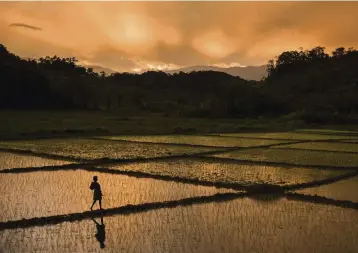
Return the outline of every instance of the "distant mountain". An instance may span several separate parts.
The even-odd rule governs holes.
[[[244,79],[251,80],[261,80],[262,78],[267,76],[266,65],[261,65],[263,66],[256,66],[238,67],[234,67],[224,68],[212,66],[193,66],[174,70],[166,71],[167,73],[172,74],[176,73],[183,72],[187,73],[195,71],[212,71],[223,72],[229,74],[233,76],[238,76]]]
[[[171,74],[182,72],[189,73],[195,71],[210,71],[223,72],[233,76],[238,76],[244,79],[251,80],[261,80],[262,78],[267,76],[266,65],[258,66],[236,67],[232,67],[226,68],[211,66],[204,66],[197,65],[199,66],[194,66],[188,67],[172,70],[165,71],[166,73]],[[99,73],[103,71],[109,75],[113,73],[119,72],[109,68],[108,68],[97,65],[85,65],[86,68],[93,68],[93,71]]]

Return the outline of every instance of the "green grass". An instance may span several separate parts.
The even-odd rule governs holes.
[[[331,129],[297,129],[294,131],[298,132],[309,133],[313,133],[330,134],[347,134],[347,135],[351,134],[355,135],[358,134],[358,131],[345,130]]]
[[[272,162],[287,163],[295,165],[319,165],[332,166],[353,167],[358,166],[358,156],[354,154],[339,153],[323,152],[317,152],[309,150],[289,150],[274,148],[275,149],[257,149],[237,151],[214,155],[216,157],[237,159],[244,160],[257,161]]]
[[[35,136],[71,135],[97,135],[106,132],[109,134],[124,135],[172,134],[178,128],[187,129],[191,128],[193,133],[231,133],[254,132],[268,133],[269,132],[282,132],[291,131],[297,129],[325,129],[349,130],[353,131],[358,129],[357,126],[320,126],[316,125],[313,127],[300,121],[290,121],[284,118],[231,118],[227,119],[223,118],[217,118],[213,119],[205,118],[194,118],[166,117],[162,114],[144,113],[134,115],[130,112],[123,110],[109,112],[99,111],[29,111],[4,110],[0,111],[0,139],[15,138],[21,139],[27,137]],[[283,135],[278,133],[278,137],[285,138],[287,134],[289,138],[294,138],[290,132]],[[267,136],[274,139],[276,135],[272,133]],[[255,136],[265,136],[266,134],[253,135]],[[309,139],[311,135],[305,138]]]
[[[153,135],[149,136],[121,136],[99,137],[100,138],[115,140],[125,140],[141,142],[162,143],[190,144],[193,145],[214,146],[217,147],[251,147],[265,145],[281,143],[285,143],[284,141],[268,140],[245,139],[243,138],[220,137],[212,136],[205,136],[183,135]]]
[[[170,134],[174,132],[176,128],[180,128],[185,129],[192,128],[198,133],[224,132],[251,131],[270,131],[278,128],[282,129],[287,127],[286,123],[275,120],[261,119],[215,119],[193,118],[165,117],[157,114],[129,116],[124,112],[78,111],[0,111],[0,138],[18,137],[21,138],[25,134],[33,135],[65,133],[76,130],[88,133],[98,134],[99,131],[106,131],[110,133],[121,134],[140,134],[144,135],[149,134]],[[82,133],[74,133],[78,135]]]
[[[358,147],[356,144],[342,143],[321,142],[320,142],[311,142],[307,143],[301,143],[288,145],[284,145],[276,147],[274,148],[280,148],[284,149],[286,148],[301,149],[314,150],[335,151],[354,152],[358,152]]]
[[[89,159],[110,158],[115,158],[113,159],[121,158],[125,159],[132,158],[143,158],[175,155],[199,153],[205,151],[217,150],[213,148],[197,148],[182,146],[146,144],[123,142],[118,142],[106,140],[80,139],[43,139],[41,140],[17,141],[4,141],[0,142],[0,147],[3,148],[27,150],[37,153],[41,153],[52,154],[75,158]]]

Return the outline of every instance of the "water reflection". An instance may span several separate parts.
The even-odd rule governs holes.
[[[332,167],[356,167],[358,164],[358,158],[356,154],[346,153],[323,152],[311,150],[300,150],[277,148],[270,149],[249,149],[218,154],[212,155],[212,156],[220,158],[226,158],[242,160],[249,160],[253,162],[259,162],[267,164],[271,164],[275,163],[284,164],[291,166],[300,165],[316,167],[318,168],[323,166]]]
[[[95,139],[97,140],[74,138],[76,139],[47,139],[22,141],[0,142],[0,147],[5,148],[26,150],[37,153],[44,153],[50,155],[59,155],[73,158],[90,159],[110,158],[123,159],[144,158],[166,156],[170,153],[173,155],[190,154],[216,150],[216,148],[210,147],[199,147],[201,148],[186,146],[154,144],[146,144],[130,142],[118,142],[109,140],[105,140]]]
[[[100,244],[100,248],[102,249],[105,248],[105,244],[104,243],[106,238],[106,234],[105,227],[103,220],[103,215],[101,215],[101,223],[99,223],[93,218],[91,218],[94,222],[96,224],[97,234],[96,232],[95,237]]]
[[[358,186],[358,177],[353,177],[355,178],[351,178],[330,184],[325,185],[318,187],[308,188],[297,191],[298,193],[312,195],[316,195],[333,199],[338,200],[346,200],[356,202],[358,202],[358,196],[357,192]]]
[[[52,159],[44,158],[35,156],[27,155],[20,155],[7,152],[0,152],[0,169],[23,168],[50,166],[63,165],[71,163],[72,162],[67,161]]]
[[[199,159],[187,159],[150,162],[135,164],[124,164],[111,166],[111,169],[117,169],[123,171],[137,171],[157,175],[170,176],[204,180],[208,181],[229,182],[242,184],[243,183],[266,183],[280,185],[285,185],[309,182],[315,180],[319,180],[338,175],[344,174],[348,172],[347,170],[331,170],[304,168],[294,167],[288,168],[277,166],[255,165],[250,165],[231,163],[211,161],[204,159]]]
[[[256,194],[254,195],[250,195],[249,198],[255,201],[260,202],[276,202],[280,200],[286,196],[283,194]]]
[[[134,214],[105,216],[105,236],[94,236],[99,232],[93,220],[83,220],[79,222],[66,222],[56,225],[40,226],[25,228],[4,230],[0,231],[0,252],[14,253],[27,252],[51,252],[55,253],[72,252],[148,253],[215,253],[252,252],[282,253],[321,252],[329,253],[344,252],[358,252],[358,241],[356,240],[358,232],[358,211],[329,205],[320,205],[290,200],[284,198],[276,202],[261,202],[246,198],[242,198],[224,202],[156,209],[146,212],[138,212]],[[100,244],[102,240],[106,248],[101,249]],[[100,218],[96,218],[97,222],[102,225]]]
[[[0,221],[17,220],[24,218],[42,217],[63,214],[77,213],[89,210],[89,203],[93,201],[93,197],[89,189],[88,181],[93,177],[92,173],[84,171],[58,171],[56,172],[35,172],[20,174],[0,174]],[[143,203],[160,202],[198,196],[208,196],[220,192],[227,192],[227,190],[222,190],[211,187],[193,186],[193,185],[149,179],[139,179],[132,177],[117,175],[113,175],[102,173],[95,173],[101,181],[101,186],[103,190],[103,209],[114,208],[130,204],[134,205]]]

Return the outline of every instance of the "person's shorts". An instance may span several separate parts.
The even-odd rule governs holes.
[[[102,196],[98,196],[94,195],[93,198],[94,201],[98,200],[102,200]]]

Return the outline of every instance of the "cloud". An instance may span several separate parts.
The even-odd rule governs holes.
[[[127,72],[139,67],[134,57],[119,49],[114,47],[107,46],[100,47],[89,55],[83,55],[82,58],[88,61],[93,65],[101,65],[112,69],[118,71],[123,72]]]
[[[233,63],[244,65],[262,65],[282,51],[296,49],[300,47],[309,48],[320,45],[332,50],[336,47],[358,47],[358,27],[356,23],[356,15],[358,8],[358,2],[40,2],[0,2],[0,36],[4,44],[15,53],[25,56],[42,56],[48,54],[76,56],[81,60],[120,70],[141,69],[155,67],[160,68],[183,67],[193,65],[215,65],[229,66]],[[23,27],[27,29],[13,29],[8,24]],[[43,29],[40,34],[32,32],[33,28]]]
[[[13,23],[8,26],[13,27],[19,27],[35,30],[42,30],[42,28],[34,26],[28,25],[29,24],[17,23]]]

